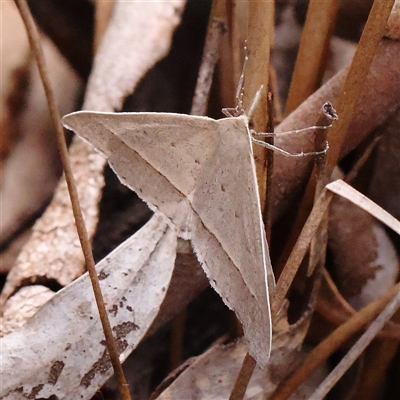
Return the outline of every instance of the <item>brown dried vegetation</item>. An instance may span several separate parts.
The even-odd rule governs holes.
[[[330,389],[329,399],[399,399],[400,352],[399,347],[399,272],[399,219],[400,124],[400,1],[356,1],[274,0],[261,2],[227,0],[158,2],[50,1],[28,2],[41,34],[47,68],[61,115],[80,109],[99,111],[145,111],[187,113],[205,109],[210,117],[221,118],[221,108],[237,106],[236,93],[247,41],[248,64],[244,72],[244,109],[248,109],[256,92],[263,84],[265,89],[251,124],[259,132],[283,132],[315,125],[323,102],[331,101],[340,116],[327,133],[329,148],[322,171],[314,166],[314,157],[292,158],[255,147],[258,183],[277,286],[271,297],[273,317],[273,349],[267,368],[260,369],[248,356],[244,340],[233,341],[241,333],[240,324],[212,290],[188,242],[179,239],[177,245],[163,219],[150,218],[152,213],[136,194],[120,184],[104,158],[80,140],[70,139],[69,153],[82,210],[106,298],[106,308],[114,327],[119,327],[117,341],[132,399],[177,399],[226,398],[237,399],[321,399]],[[2,2],[2,33],[0,185],[0,270],[3,279],[0,324],[5,356],[37,361],[37,377],[23,365],[12,374],[18,381],[13,389],[0,394],[6,399],[41,398],[119,398],[112,371],[87,278],[78,278],[86,271],[64,178],[60,179],[61,167],[53,128],[36,68],[17,9],[12,2]],[[293,153],[314,151],[315,130],[305,134],[278,136],[268,142]],[[375,331],[353,366],[339,364],[368,327]],[[59,353],[47,355],[35,340],[47,329],[59,332]],[[67,379],[68,357],[85,370],[75,381]],[[19,354],[6,354],[9,334],[22,342]],[[126,256],[112,251],[129,238],[121,247],[140,250]],[[66,317],[75,304],[79,304],[71,321]],[[358,195],[363,193],[392,215]],[[138,264],[132,277],[130,259]],[[96,331],[89,346],[84,338]],[[122,279],[112,275],[121,270]]]

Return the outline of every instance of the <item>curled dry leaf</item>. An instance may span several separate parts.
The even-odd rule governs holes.
[[[352,222],[352,230],[356,224],[363,233],[362,241],[353,242],[355,237],[346,239],[352,243],[352,258],[356,252],[357,265],[351,265],[348,260],[351,256],[344,254],[350,251],[348,246],[337,249],[335,253],[341,255],[347,260],[346,267],[352,266],[351,271],[337,271],[341,276],[345,294],[352,299],[352,303],[357,307],[361,307],[384,293],[395,283],[399,270],[399,263],[396,252],[383,229],[370,221],[362,214],[366,212],[383,223],[400,235],[400,221],[395,218],[371,200],[341,180],[337,180],[327,185],[327,188],[343,198],[336,204],[337,208],[334,212],[341,214],[345,213]],[[343,236],[350,233],[345,221],[341,218],[340,225],[335,228],[343,232]],[[358,274],[359,281],[354,282],[354,273],[359,269],[361,263],[362,271]],[[352,209],[344,199],[348,200],[358,207],[358,210]],[[338,237],[333,243],[338,248]],[[349,282],[349,273],[353,279]],[[358,244],[363,248],[354,247]],[[351,289],[347,286],[351,283]],[[367,223],[369,229],[365,228]],[[331,222],[335,224],[335,219]],[[346,240],[345,236],[341,239]],[[359,222],[353,221],[359,219]]]
[[[381,207],[364,195],[340,179],[332,182],[327,185],[326,188],[336,194],[350,201],[373,216],[395,232],[400,236],[400,221],[395,218],[389,213]]]
[[[16,117],[21,111],[24,96],[20,93],[25,93],[26,87],[25,87],[27,71],[28,58],[28,45],[23,25],[21,19],[14,3],[12,2],[5,2],[1,5],[2,33],[0,40],[1,50],[2,51],[0,75],[1,79],[0,96],[0,108],[1,112],[0,117],[0,155],[2,159],[7,156],[18,137],[18,130],[15,121]]]
[[[0,194],[0,201],[2,205],[2,215],[0,227],[0,241],[4,242],[19,229],[23,223],[37,213],[50,198],[56,186],[61,174],[61,169],[54,131],[48,110],[44,93],[36,65],[31,61],[28,81],[30,86],[25,101],[25,110],[20,114],[18,123],[19,139],[8,158],[4,166]],[[42,40],[43,49],[51,75],[52,84],[56,88],[55,95],[60,107],[60,112],[67,112],[76,108],[76,101],[82,85],[75,73],[48,40]]]
[[[2,87],[10,87],[6,93],[2,93],[1,106],[3,112],[1,116],[1,125],[2,145],[10,139],[16,142],[3,166],[0,190],[0,201],[2,208],[2,217],[0,221],[0,243],[3,244],[22,228],[26,222],[38,213],[49,200],[61,175],[61,169],[53,126],[48,111],[45,95],[35,63],[29,54],[28,42],[18,12],[12,2],[2,4],[2,20],[14,25],[7,30],[3,26],[2,44],[3,58],[8,60],[2,67]],[[55,89],[55,96],[62,113],[69,112],[76,108],[76,103],[81,87],[81,81],[49,40],[42,38],[42,46],[50,71],[50,78]]]
[[[2,338],[2,383],[0,397],[5,400],[30,399],[55,397],[65,399],[90,398],[112,373],[111,363],[105,350],[104,337],[94,299],[89,278],[87,273],[58,293],[39,310],[22,328]],[[176,233],[165,224],[160,216],[154,216],[148,224],[115,250],[97,265],[97,269],[104,298],[122,360],[124,360],[146,333],[158,312],[160,305],[163,300],[173,271],[177,241]]]
[[[50,205],[40,219],[34,225],[31,237],[19,255],[15,264],[8,275],[1,297],[4,303],[15,290],[29,282],[34,283],[39,279],[47,281],[55,280],[62,286],[67,285],[82,274],[84,270],[82,251],[80,247],[73,218],[67,187],[63,179],[58,187]],[[101,189],[103,181],[102,173],[103,160],[97,155],[92,156],[87,146],[74,147],[75,178],[80,196],[81,205],[88,231],[93,232],[97,224],[97,206],[101,193]]]
[[[24,287],[15,294],[6,304],[6,306],[3,311],[3,315],[0,319],[0,337],[1,337],[19,328],[27,322],[35,313],[39,308],[53,297],[55,293],[46,287],[38,285],[33,285],[26,287]]]
[[[368,213],[343,198],[334,198],[331,204],[329,223],[329,247],[332,252],[334,265],[334,275],[341,293],[355,309],[359,309],[381,295],[390,287],[395,284],[399,271],[399,263],[395,249],[388,236],[378,222]]]
[[[115,4],[111,20],[95,58],[95,64],[88,85],[84,109],[103,111],[117,110],[121,109],[124,98],[132,93],[139,81],[154,63],[166,55],[169,49],[175,27],[178,25],[186,0],[181,0],[154,2],[128,2],[118,0]]]
[[[400,109],[398,109],[392,119],[389,121],[384,133],[380,139],[375,152],[373,169],[366,194],[374,201],[389,212],[398,219],[400,219],[400,181],[398,178],[400,175],[400,137],[399,133],[400,119]]]

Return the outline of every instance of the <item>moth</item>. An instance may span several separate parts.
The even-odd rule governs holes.
[[[262,367],[266,365],[270,354],[272,333],[269,294],[275,285],[262,218],[252,145],[252,139],[248,117],[243,115],[216,120],[207,117],[168,113],[109,113],[82,111],[63,116],[63,124],[93,146],[106,158],[122,183],[133,190],[156,212],[161,214],[175,231],[177,236],[190,241],[197,256],[213,287],[220,295],[228,307],[234,310],[242,324],[250,353]]]

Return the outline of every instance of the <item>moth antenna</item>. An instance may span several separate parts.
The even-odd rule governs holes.
[[[228,117],[236,117],[244,114],[243,104],[244,90],[244,76],[246,65],[248,60],[247,47],[247,39],[244,45],[244,49],[245,55],[241,75],[240,75],[235,97],[236,99],[236,106],[233,108],[222,108],[222,113]]]
[[[243,113],[244,112],[243,107],[244,87],[244,74],[248,59],[247,48],[247,41],[245,41],[244,49],[245,55],[241,74],[239,80],[236,92],[236,99],[237,103],[236,108],[237,112]]]

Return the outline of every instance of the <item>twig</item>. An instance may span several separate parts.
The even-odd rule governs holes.
[[[226,31],[225,4],[225,0],[214,0],[212,5],[203,54],[202,60],[199,72],[195,93],[190,114],[202,116],[206,114],[208,99],[214,73],[215,66],[218,60],[218,53],[221,37]]]
[[[336,21],[336,17],[339,5],[338,0],[326,0],[322,2],[319,0],[310,0],[308,8],[306,20],[302,34],[292,79],[285,110],[286,115],[291,112],[316,90],[321,79],[324,67],[330,38]]]
[[[327,214],[325,214],[310,245],[310,254],[308,266],[307,276],[311,276],[316,266],[325,259],[326,253],[327,239],[328,221]],[[325,186],[329,181],[329,177],[327,173],[326,152],[322,152],[315,157],[315,168],[314,168],[316,184],[314,198],[314,202],[316,202]],[[338,119],[335,110],[329,102],[326,102],[321,109],[316,126],[328,126],[332,124],[332,122]],[[328,144],[327,141],[328,129],[321,132],[315,132],[315,152],[320,152],[325,149],[327,149]]]
[[[256,365],[255,359],[248,353],[246,353],[245,357],[242,364],[241,369],[235,381],[235,383],[230,396],[228,400],[242,400],[245,394],[247,387],[252,375]]]
[[[266,92],[268,87],[269,75],[270,51],[274,26],[274,2],[270,1],[250,1],[248,5],[248,35],[247,39],[248,59],[246,66],[245,75],[243,106],[244,110],[249,110],[255,96],[262,86],[265,90],[252,119],[252,129],[258,132],[265,132],[267,125],[267,99]],[[266,196],[266,149],[259,146],[253,146],[253,151],[255,160],[261,207],[264,207]]]
[[[331,193],[326,190],[324,190],[315,204],[305,224],[285,266],[279,278],[275,289],[273,293],[271,304],[271,312],[273,321],[277,314],[290,287],[304,257],[309,247],[311,240],[314,236],[322,219],[328,208],[330,202],[333,197]]]
[[[274,151],[267,152],[266,167],[266,198],[263,211],[263,217],[266,235],[267,242],[271,244],[271,235],[272,225],[271,221],[272,209],[272,179],[273,173],[274,155]],[[267,125],[267,132],[274,132],[274,119],[273,92],[269,89],[267,95],[267,112],[268,116]],[[274,146],[274,137],[273,136],[265,138],[266,143],[270,145]]]
[[[318,172],[316,168],[314,168],[309,180],[299,208],[281,255],[277,263],[276,272],[278,276],[282,272],[283,267],[288,261],[290,254],[293,250],[305,223],[310,214],[313,204],[320,194],[316,192],[316,182],[317,176],[322,174],[327,177],[326,166],[326,154],[317,150],[313,153],[319,153],[316,157],[316,165],[321,171]],[[310,128],[315,130],[315,140],[317,140],[316,146],[320,149],[327,149],[327,145],[326,141],[327,135],[327,131],[331,126],[333,121],[337,119],[336,113],[332,106],[329,103],[329,107],[332,107],[327,114],[325,107],[327,103],[325,103],[319,112],[315,126]],[[319,184],[319,192],[324,186],[322,179]],[[333,110],[333,114],[329,116],[329,112]],[[327,183],[327,179],[328,178],[324,178],[324,182]],[[326,129],[320,129],[324,127]]]
[[[50,80],[48,75],[38,32],[32,17],[28,6],[25,0],[15,0],[26,28],[30,46],[37,62],[40,75],[44,88],[49,109],[56,131],[57,142],[67,184],[78,234],[88,271],[91,280],[98,309],[106,340],[107,347],[116,377],[121,397],[125,400],[131,399],[120,361],[119,360],[119,353],[113,336],[111,327],[106,310],[98,279],[94,261],[92,251],[79,202],[78,194],[69,160],[69,155],[60,118]]]

